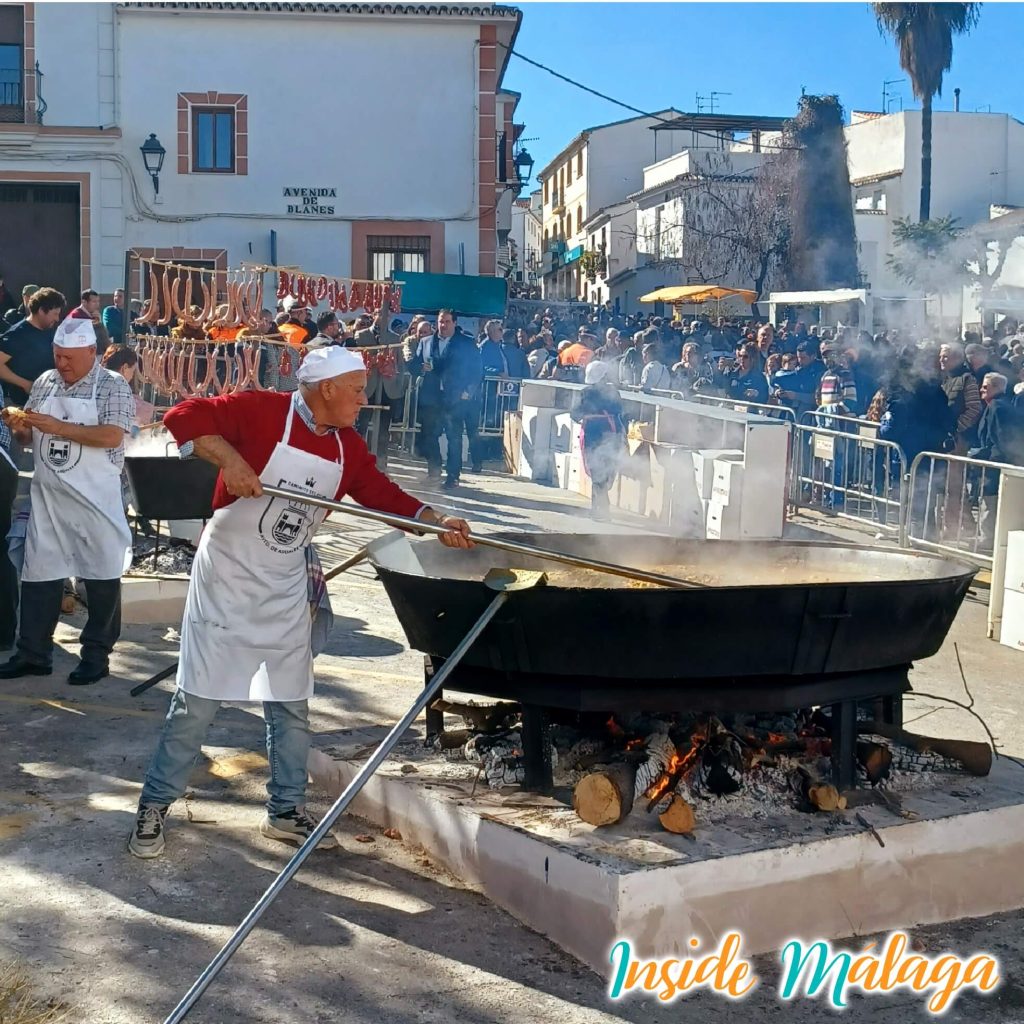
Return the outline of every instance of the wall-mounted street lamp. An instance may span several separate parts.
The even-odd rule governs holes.
[[[146,141],[140,148],[146,170],[150,174],[153,184],[155,193],[159,195],[159,174],[162,168],[166,152],[165,148],[161,145],[155,134],[151,133]]]
[[[525,148],[521,148],[515,157],[515,164],[520,182],[528,183],[530,179],[534,165],[534,160]]]

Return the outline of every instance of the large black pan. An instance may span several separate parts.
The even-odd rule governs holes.
[[[126,456],[125,466],[136,512],[143,518],[160,521],[209,519],[212,515],[212,503],[218,468],[204,459],[182,459],[175,457],[151,456]]]
[[[491,624],[466,656],[462,665],[515,675],[583,676],[598,679],[658,680],[847,673],[903,665],[936,653],[947,633],[976,571],[968,565],[934,555],[875,548],[773,542],[703,542],[648,536],[539,535],[515,538],[563,551],[710,581],[708,589],[635,588],[615,580],[574,571],[561,575],[557,566],[483,547],[467,552],[444,548],[431,538],[412,542],[426,576],[377,566],[383,584],[412,647],[438,658],[446,658],[485,608],[492,595],[481,581],[487,569],[496,565],[549,570],[553,583],[517,596]]]

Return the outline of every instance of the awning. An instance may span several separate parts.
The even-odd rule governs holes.
[[[402,283],[401,300],[403,313],[436,314],[440,309],[449,308],[458,316],[477,317],[504,317],[507,300],[507,282],[505,278],[469,275],[433,274],[399,271],[392,276]]]
[[[753,290],[736,289],[704,284],[700,285],[665,287],[640,297],[638,301],[644,303],[662,302],[674,305],[701,304],[707,301],[718,300],[732,296],[740,297],[745,303],[753,303],[756,299],[756,294]]]
[[[867,302],[868,293],[866,289],[838,288],[834,289],[800,292],[771,292],[768,298],[769,302],[781,305],[804,306],[826,305],[856,301]]]

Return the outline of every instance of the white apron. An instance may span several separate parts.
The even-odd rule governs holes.
[[[313,694],[313,665],[310,644],[311,613],[308,598],[305,551],[327,512],[306,504],[265,497],[236,499],[231,505],[217,510],[202,535],[193,565],[183,621],[177,684],[184,692],[220,701],[295,701],[307,699]],[[261,483],[333,500],[341,483],[344,459],[341,440],[338,435],[339,462],[329,461],[287,444],[295,414],[294,401],[286,418],[284,433],[260,476]]]
[[[31,487],[31,511],[27,531],[22,579],[30,583],[78,577],[87,580],[119,579],[131,562],[131,536],[121,499],[121,469],[111,462],[106,449],[86,446],[74,441],[33,430],[34,471]],[[96,392],[100,374],[109,372],[101,368],[96,371],[91,398],[71,398],[56,394],[44,399],[33,411],[79,425],[94,426],[99,424]]]

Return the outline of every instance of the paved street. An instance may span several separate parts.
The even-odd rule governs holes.
[[[266,768],[261,717],[253,707],[225,708],[211,732],[192,782],[193,798],[175,807],[163,861],[136,862],[123,849],[142,778],[166,706],[169,683],[133,700],[127,689],[174,659],[177,645],[167,626],[130,626],[115,655],[115,676],[85,690],[70,689],[62,679],[73,658],[63,652],[52,677],[4,683],[0,698],[0,859],[6,879],[0,922],[0,960],[18,958],[28,966],[39,993],[66,1000],[69,1020],[81,1024],[159,1024],[285,862],[286,852],[257,834]],[[547,941],[366,823],[347,818],[340,827],[341,850],[316,854],[189,1019],[210,1024],[341,1022],[347,1024],[561,1020],[571,1024],[679,1021],[690,1008],[631,999],[620,1007],[607,1003],[602,981]],[[331,583],[338,622],[330,650],[317,661],[318,693],[311,706],[318,743],[327,745],[343,731],[395,721],[410,704],[418,687],[421,656],[409,650],[382,590],[362,565]],[[947,1021],[1024,1021],[1024,913],[917,930],[928,951],[986,949],[1002,956],[1007,980],[996,998],[959,1000]],[[984,605],[970,600],[953,630],[977,704],[1008,752],[1024,756],[1024,734],[1014,708],[1022,658],[984,638]],[[584,530],[581,501],[563,492],[487,474],[444,501],[484,528]],[[781,1005],[774,992],[770,958],[760,959],[762,986],[744,1005],[743,1019],[768,1018],[798,1024],[821,1019],[826,1010],[810,1001]],[[928,1019],[917,997],[857,1000],[844,1020],[900,1022]],[[941,654],[915,671],[915,683],[935,692],[963,695],[950,640]],[[321,548],[328,566],[363,544],[373,529],[339,522],[327,528]],[[928,731],[979,737],[976,725],[960,712],[929,713]],[[689,1020],[736,1020],[737,1009],[719,997],[698,995]],[[83,620],[80,613],[62,623],[57,639],[66,646]],[[420,476],[398,462],[393,474],[410,487]],[[922,700],[908,709],[908,720],[933,706]],[[807,518],[798,533],[817,525]]]

